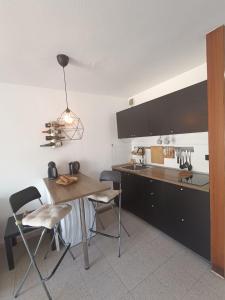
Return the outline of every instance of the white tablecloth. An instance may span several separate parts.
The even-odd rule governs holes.
[[[62,237],[66,243],[70,242],[72,247],[78,244],[82,241],[82,235],[80,217],[79,200],[74,200],[69,202],[68,203],[72,206],[72,210],[71,213],[64,218],[61,222]],[[94,210],[92,204],[86,199],[84,199],[85,215],[87,234],[88,238],[90,234],[89,229],[92,225],[94,218]],[[47,195],[47,199],[48,203],[52,203],[50,194],[49,193],[47,189],[46,188]]]

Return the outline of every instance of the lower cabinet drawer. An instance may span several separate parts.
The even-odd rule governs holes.
[[[209,193],[188,188],[185,188],[172,184],[128,174],[122,174],[122,207],[138,216],[159,229],[207,259],[210,259],[210,214]]]

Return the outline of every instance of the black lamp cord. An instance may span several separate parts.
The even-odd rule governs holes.
[[[66,100],[67,109],[68,109],[68,105],[67,92],[67,87],[66,83],[65,70],[63,66],[64,81],[64,86],[65,90]]]

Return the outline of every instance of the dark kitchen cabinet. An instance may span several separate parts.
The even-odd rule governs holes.
[[[145,103],[145,107],[146,113],[148,133],[147,136],[152,136],[168,134],[167,133],[168,128],[167,123],[167,119],[168,111],[166,111],[164,97],[162,97]]]
[[[122,208],[126,209],[139,216],[141,216],[140,212],[139,214],[140,208],[140,198],[141,188],[139,184],[140,180],[139,176],[134,175],[129,173],[122,173],[122,181],[121,185],[122,193]]]
[[[145,178],[141,176],[125,173],[122,172],[122,207],[128,210],[169,235],[175,239],[207,259],[210,259],[210,218],[209,193],[189,188],[185,188],[177,185],[168,183],[153,179]]]
[[[177,240],[198,253],[204,257],[208,259],[210,258],[210,214],[209,193],[178,186],[172,184],[164,183],[164,189],[166,200],[165,202],[167,214],[167,233]]]
[[[174,133],[180,133],[201,132],[208,131],[208,120],[207,97],[207,80],[199,83],[169,94],[122,111],[117,113],[117,120],[118,138],[124,138],[148,136],[166,135]]]
[[[144,188],[142,192],[143,196],[142,196],[144,200],[143,199],[145,209],[143,211],[143,216],[144,220],[148,222],[154,226],[162,230],[164,230],[165,226],[166,226],[165,219],[165,206],[163,192],[163,187],[162,182],[161,182],[157,180],[146,178],[141,178],[144,184],[142,185]]]
[[[165,111],[169,111],[168,112],[165,124],[167,128],[164,134],[177,133],[203,132],[208,130],[208,118],[207,95],[207,81],[205,81],[167,95],[165,103]]]
[[[149,215],[147,207],[147,202],[146,200],[148,196],[151,198],[151,193],[147,194],[146,191],[147,183],[143,178],[143,177],[129,173],[124,173],[123,171],[122,176],[122,208],[126,209],[145,220],[148,221]]]
[[[130,109],[128,111],[128,109],[126,110],[122,110],[124,111],[117,112],[116,117],[117,115],[117,124],[118,138],[127,138],[132,136],[131,124],[132,122],[131,116]]]
[[[136,106],[123,111],[117,113],[117,119],[118,137],[121,138],[127,138],[136,137],[147,136],[148,134],[148,121],[146,115],[146,111],[145,106],[146,105],[143,104]]]

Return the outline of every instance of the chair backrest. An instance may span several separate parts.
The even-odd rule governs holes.
[[[100,175],[100,181],[113,181],[111,182],[115,183],[121,184],[121,173],[117,171],[102,171]]]
[[[41,195],[36,187],[32,186],[13,194],[13,195],[10,196],[9,200],[13,213],[15,213],[22,207],[26,204],[34,200],[42,198],[41,197]]]

